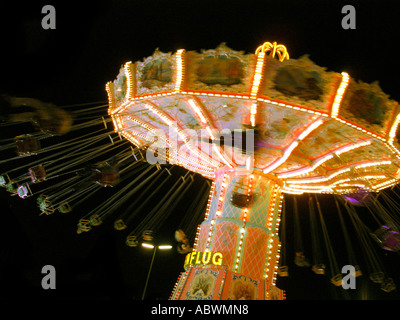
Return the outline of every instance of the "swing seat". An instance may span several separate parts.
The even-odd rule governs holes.
[[[52,203],[47,197],[46,195],[40,195],[37,200],[39,208],[43,214],[49,215],[53,213],[54,211],[54,207],[53,209]]]
[[[0,175],[0,186],[4,187],[8,186],[6,185],[11,182],[9,176],[6,174],[2,174],[4,175]]]
[[[385,292],[390,292],[396,289],[396,286],[392,278],[388,278],[382,282],[381,286],[381,290],[383,290]]]
[[[126,244],[131,247],[135,247],[139,245],[139,241],[138,241],[136,236],[128,236],[126,239]]]
[[[83,232],[87,232],[91,229],[90,222],[89,220],[85,219],[80,219],[78,223],[77,233],[79,234]]]
[[[278,275],[281,277],[288,277],[289,275],[289,271],[287,270],[289,270],[288,266],[282,266],[278,268]]]
[[[20,198],[26,198],[32,195],[31,191],[28,184],[26,183],[17,188],[17,193]]]
[[[295,261],[294,261],[297,266],[302,267],[308,267],[311,265],[305,257],[303,253],[304,252],[296,252]]]
[[[16,151],[19,156],[33,155],[37,154],[40,148],[40,141],[32,136],[33,135],[26,134],[28,135],[23,135],[17,136],[14,138],[16,145]]]
[[[175,231],[175,240],[179,242],[183,242],[187,239],[185,233],[184,234],[183,230],[180,229]]]
[[[152,235],[153,231],[151,230],[145,230],[144,232],[143,230],[142,236],[143,240],[147,241],[151,241],[153,240],[153,236]]]
[[[102,221],[100,216],[98,214],[94,214],[89,217],[90,224],[93,226],[97,226],[101,224],[102,224],[103,221]]]
[[[182,243],[180,243],[177,247],[177,249],[178,253],[183,254],[185,254],[193,251],[193,249],[190,245]]]
[[[383,225],[377,230],[373,233],[371,233],[371,235],[374,239],[384,250],[391,251],[395,252],[400,250],[400,233],[387,226]]]
[[[38,165],[37,165],[28,169],[29,174],[32,182],[35,183],[37,183],[45,180],[46,176],[46,172],[44,167],[40,164]]]
[[[15,182],[10,181],[6,186],[6,190],[9,192],[14,194],[17,193],[18,186],[19,185]]]
[[[357,277],[362,276],[362,272],[359,266],[357,265],[353,266],[355,267],[355,276]]]
[[[97,183],[104,187],[110,186],[114,186],[119,183],[120,179],[120,176],[118,171],[114,170],[107,170],[101,171],[97,169],[92,173],[92,179]]]
[[[58,209],[60,213],[67,213],[71,211],[72,211],[72,209],[68,202],[66,201],[62,202],[59,206]]]
[[[342,286],[343,276],[342,274],[339,274],[335,275],[335,276],[331,278],[331,283],[332,283],[336,286]]]
[[[325,274],[325,265],[323,264],[317,264],[312,266],[312,270],[315,274],[319,274],[321,275]]]
[[[383,272],[373,272],[375,273],[371,273],[369,277],[372,282],[377,283],[382,283],[384,281],[385,277]]]
[[[114,229],[121,231],[119,230],[125,230],[123,229],[127,228],[127,226],[122,219],[117,219],[114,223]]]

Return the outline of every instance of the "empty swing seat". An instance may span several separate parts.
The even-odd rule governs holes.
[[[46,172],[44,167],[40,164],[39,164],[28,169],[31,180],[33,183],[37,183],[45,180],[46,176]]]
[[[372,282],[377,283],[382,283],[384,281],[385,277],[383,272],[373,272],[375,273],[371,273],[369,277]]]
[[[395,230],[394,230],[388,226],[383,225],[377,230],[373,233],[371,235],[375,240],[384,250],[391,251],[395,252],[400,250],[400,233]]]
[[[25,135],[21,135],[14,138],[16,145],[16,151],[19,156],[32,155],[37,154],[40,148],[40,144],[39,140],[33,137],[32,135],[27,134]]]
[[[312,270],[315,274],[319,274],[321,275],[325,274],[325,265],[323,264],[317,264],[312,266]]]
[[[103,170],[95,169],[92,173],[92,179],[97,183],[104,187],[110,186],[114,186],[119,183],[120,179],[120,176],[118,171],[117,170],[113,170],[107,169]]]
[[[32,193],[29,187],[28,183],[24,183],[26,184],[20,185],[17,189],[17,193],[20,198],[26,198],[32,195]]]
[[[331,278],[331,283],[332,283],[336,286],[342,286],[343,276],[342,274],[339,274],[335,275],[335,276]]]
[[[145,230],[144,232],[143,230],[142,236],[143,240],[147,241],[151,241],[153,240],[153,236],[152,235],[153,231],[151,230]]]
[[[126,244],[131,247],[135,247],[139,245],[139,241],[138,241],[136,236],[128,236],[126,239]]]
[[[123,220],[121,219],[117,219],[114,223],[114,229],[119,230],[123,230],[127,228],[127,226]]]
[[[91,229],[90,222],[88,219],[80,219],[78,223],[77,233],[79,234],[83,232],[87,232]]]
[[[72,211],[72,209],[70,205],[67,201],[65,201],[61,203],[58,208],[59,212],[63,213],[67,213],[71,211]]]
[[[93,226],[97,226],[101,224],[102,224],[103,220],[101,218],[98,214],[94,214],[89,217],[90,224]]]
[[[309,261],[306,258],[303,253],[304,252],[296,252],[295,261],[294,261],[297,266],[302,267],[309,267],[310,265]]]
[[[386,292],[390,292],[396,289],[396,286],[392,278],[386,278],[381,284],[381,290],[382,290]]]
[[[288,277],[289,275],[289,271],[287,270],[289,270],[288,266],[282,266],[278,268],[278,275],[281,277]]]

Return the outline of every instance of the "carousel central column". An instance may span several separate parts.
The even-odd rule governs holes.
[[[278,232],[282,202],[281,189],[281,182],[274,176],[255,172],[251,174],[247,172],[229,168],[223,168],[216,172],[216,178],[211,188],[209,201],[204,222],[199,227],[197,240],[193,252],[188,254],[185,261],[185,267],[186,271],[182,273],[171,297],[172,299],[227,300],[236,300],[240,299],[253,300],[276,299],[283,298],[283,292],[275,287],[275,282],[279,259],[279,250],[280,246]]]

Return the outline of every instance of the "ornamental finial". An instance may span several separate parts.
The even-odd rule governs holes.
[[[279,45],[275,42],[271,43],[269,42],[265,42],[260,46],[256,49],[255,54],[258,55],[260,51],[261,52],[265,53],[269,52],[269,55],[274,58],[277,53],[278,57],[278,58],[281,62],[286,59],[289,60],[289,55],[285,46],[280,44]]]

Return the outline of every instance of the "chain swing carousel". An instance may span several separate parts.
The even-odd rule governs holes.
[[[378,192],[397,183],[399,154],[397,147],[396,132],[400,119],[398,104],[383,93],[377,84],[365,84],[352,79],[347,73],[330,72],[316,65],[306,57],[291,60],[284,45],[266,42],[252,54],[234,51],[222,44],[218,48],[197,53],[180,50],[173,54],[157,52],[142,62],[126,62],[115,81],[107,84],[109,99],[109,113],[114,122],[115,130],[138,147],[150,145],[157,135],[160,149],[170,161],[213,180],[204,221],[198,228],[193,251],[186,259],[185,268],[171,295],[171,299],[281,299],[285,294],[275,286],[279,263],[280,242],[278,236],[283,194],[321,193],[344,195],[362,202],[361,193]],[[217,254],[221,254],[219,259],[211,259]],[[254,140],[254,149],[248,148]],[[234,143],[241,137],[241,144]]]
[[[338,74],[316,65],[306,56],[291,60],[285,46],[266,41],[253,55],[233,50],[222,44],[215,49],[199,52],[180,50],[172,54],[158,51],[142,61],[124,63],[115,80],[106,84],[108,99],[108,114],[96,122],[105,126],[97,132],[83,132],[81,138],[67,143],[71,150],[63,156],[70,161],[69,167],[74,168],[86,160],[99,158],[100,140],[111,138],[112,145],[108,144],[103,155],[113,155],[82,171],[75,170],[73,176],[51,187],[52,197],[42,191],[39,201],[42,212],[49,214],[56,210],[68,212],[78,192],[81,202],[105,186],[125,185],[79,221],[78,232],[86,232],[114,214],[134,194],[139,196],[115,221],[115,230],[125,230],[141,205],[153,196],[171,176],[171,170],[182,167],[189,171],[181,176],[153,209],[127,237],[127,245],[138,246],[139,234],[151,240],[153,228],[159,228],[183,193],[188,191],[196,174],[209,179],[210,185],[203,184],[201,191],[209,195],[196,197],[196,206],[191,206],[185,215],[185,224],[194,225],[205,210],[204,222],[198,225],[193,245],[189,245],[187,236],[180,230],[175,234],[182,253],[187,253],[184,268],[169,298],[175,300],[236,300],[240,299],[259,300],[285,299],[285,292],[276,287],[277,276],[285,277],[290,273],[283,260],[279,262],[281,247],[279,234],[284,194],[331,194],[341,196],[362,238],[367,233],[354,214],[352,203],[363,206],[371,200],[371,194],[383,194],[382,190],[396,185],[399,177],[398,164],[400,156],[396,134],[400,118],[400,107],[384,93],[376,83],[368,84],[354,80],[345,72]],[[373,237],[383,249],[398,251],[398,217],[382,208],[374,211],[381,223]],[[29,166],[32,179],[28,183],[26,173],[16,179],[10,178],[10,171],[2,175],[1,184],[24,199],[34,193],[28,186],[46,180],[46,162]],[[332,254],[328,232],[317,200],[317,211],[310,199],[310,217],[319,216],[326,246]],[[319,259],[319,247],[314,246],[314,273],[325,274],[325,266]],[[311,266],[299,249],[295,259],[297,265]],[[388,291],[394,288],[383,276],[378,279]],[[332,271],[332,284],[341,285],[341,279]],[[77,130],[89,129],[89,124],[82,120]],[[24,143],[26,148],[40,148],[31,141]],[[83,158],[67,157],[77,151]],[[93,149],[87,149],[86,143],[93,143]],[[395,201],[388,200],[389,205],[395,206]],[[36,152],[23,151],[25,156]],[[106,130],[112,124],[114,132]],[[54,175],[60,174],[56,166]]]

